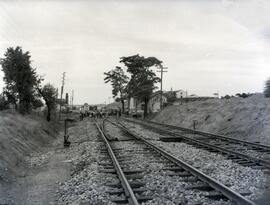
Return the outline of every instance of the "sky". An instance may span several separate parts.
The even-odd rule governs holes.
[[[62,73],[66,71],[65,92],[71,93],[74,89],[74,105],[83,103],[96,104],[112,101],[111,88],[110,84],[105,84],[103,72],[110,70],[119,65],[119,57],[139,54],[146,57],[153,56],[163,61],[163,65],[168,68],[168,72],[164,74],[163,90],[187,90],[189,94],[196,94],[202,96],[211,96],[217,91],[221,95],[248,92],[262,92],[266,81],[270,76],[270,0],[166,0],[135,0],[105,0],[101,1],[79,0],[0,0],[0,57],[2,58],[6,49],[10,47],[21,46],[24,51],[30,51],[32,58],[32,65],[40,75],[44,75],[45,83],[51,83],[57,87],[61,86]],[[0,90],[4,86],[2,70],[0,72]]]

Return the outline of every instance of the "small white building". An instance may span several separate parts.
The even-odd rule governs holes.
[[[161,109],[160,106],[161,97],[160,92],[155,92],[157,93],[153,93],[148,103],[148,111],[151,112],[157,112]],[[162,104],[164,105],[168,100],[167,98],[163,93],[162,98]]]
[[[148,107],[147,105],[148,111],[149,112],[156,112],[160,110],[160,100],[161,94],[160,96],[160,91],[157,91],[150,96],[150,100],[148,102]],[[128,107],[130,112],[135,111],[143,111],[144,109],[144,102],[134,98],[131,98],[129,102],[129,106]],[[163,106],[166,102],[167,104],[168,98],[166,96],[166,95],[163,94],[162,96],[162,100]]]
[[[183,90],[178,90],[176,91],[175,92],[176,98],[179,99],[188,97],[188,92]]]

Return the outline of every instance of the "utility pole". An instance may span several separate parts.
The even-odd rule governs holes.
[[[72,90],[71,103],[71,107],[73,111],[73,106],[74,94],[74,90]]]
[[[62,84],[61,88],[60,103],[59,118],[59,122],[61,120],[61,116],[62,104],[63,91],[64,91],[65,78],[66,72],[63,72],[62,77]]]
[[[161,73],[161,79],[160,94],[160,110],[161,110],[163,106],[163,101],[162,103],[163,99],[162,101],[163,91],[163,73],[165,72],[169,72],[165,69],[168,69],[168,67],[163,67],[163,65],[162,65],[159,67],[157,68],[161,70],[156,71]]]

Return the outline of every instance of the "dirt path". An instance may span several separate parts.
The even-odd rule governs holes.
[[[37,153],[28,160],[30,165],[29,169],[26,173],[25,177],[20,178],[7,189],[5,190],[6,200],[7,201],[3,203],[21,205],[40,205],[57,204],[57,190],[59,183],[69,178],[71,170],[71,164],[66,158],[59,140],[52,148],[45,148],[44,151]]]

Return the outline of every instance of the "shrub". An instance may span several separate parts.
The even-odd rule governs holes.
[[[248,93],[244,93],[240,94],[242,93],[238,93],[235,95],[242,98],[246,98],[252,95],[253,94]]]

